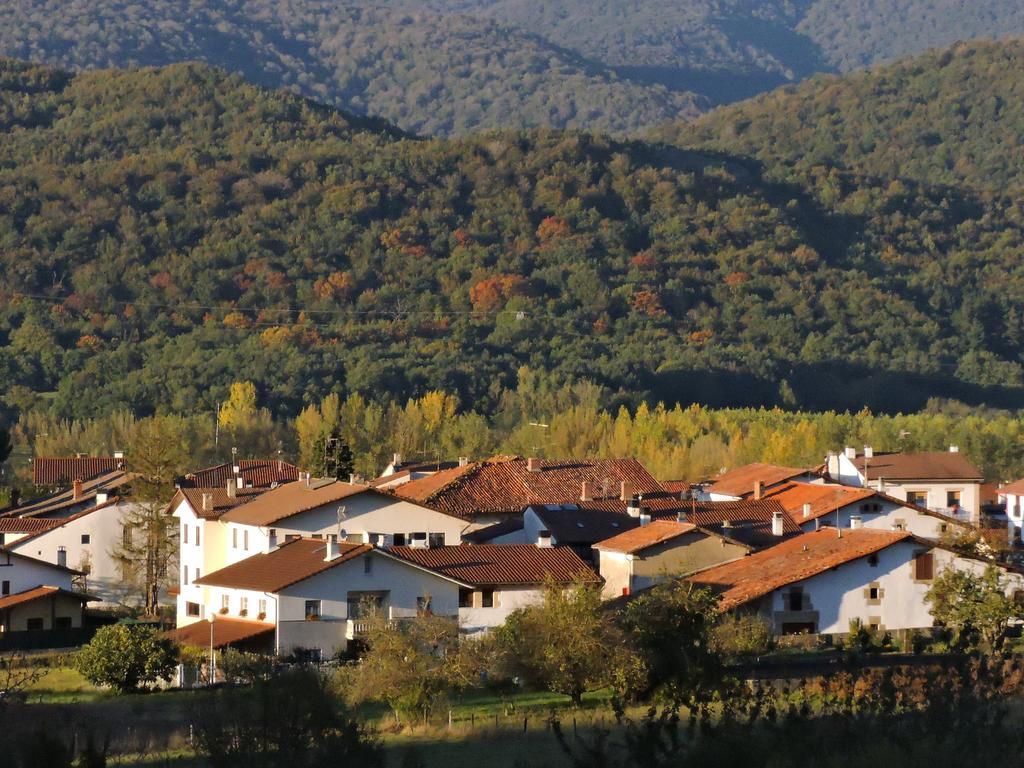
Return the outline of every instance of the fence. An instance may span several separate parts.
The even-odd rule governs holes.
[[[98,628],[94,625],[78,628],[35,631],[7,632],[0,634],[0,652],[19,651],[26,651],[77,647],[89,643]]]

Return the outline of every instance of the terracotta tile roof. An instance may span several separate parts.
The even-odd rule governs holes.
[[[64,513],[70,514],[69,510],[79,506],[92,504],[99,490],[111,491],[128,483],[131,476],[126,471],[118,470],[97,476],[83,483],[81,496],[76,499],[72,488],[22,503],[17,506],[4,511],[4,516],[30,517],[38,517],[58,515]]]
[[[678,494],[682,492],[689,491],[693,484],[685,480],[665,480],[660,482],[664,490],[668,492]]]
[[[236,462],[240,470],[240,475],[246,484],[255,487],[268,487],[274,483],[283,483],[299,480],[299,469],[294,465],[280,460],[262,459],[243,459]],[[177,485],[182,488],[225,488],[228,480],[236,476],[233,470],[235,464],[229,462],[195,471],[187,474],[177,480]]]
[[[874,481],[880,478],[897,481],[910,480],[971,480],[980,482],[984,479],[982,473],[962,453],[945,451],[932,451],[911,453],[874,453],[872,457],[867,459],[869,481]],[[854,463],[858,470],[863,471],[865,458],[859,453]]]
[[[227,511],[221,517],[224,521],[251,525],[266,526],[295,515],[366,492],[383,493],[364,485],[352,484],[331,479],[322,480],[314,479],[308,484],[304,481],[284,484],[260,494],[254,499]]]
[[[1017,495],[1024,495],[1024,478],[1008,484],[997,490],[997,495],[1004,495],[1008,494]]]
[[[45,531],[61,525],[63,521],[59,519],[41,518],[0,517],[0,533],[17,533],[21,534]]]
[[[474,544],[479,544],[488,543],[495,538],[523,530],[524,526],[522,518],[509,518],[509,519],[462,534],[462,541]]]
[[[28,534],[10,543],[8,547],[19,548],[26,543],[50,531],[62,527],[71,522],[87,516],[101,510],[116,506],[120,501],[120,497],[114,496],[102,504],[91,506],[69,515],[58,517],[16,517],[0,518],[0,531],[4,531],[4,527],[9,527],[9,532],[15,532]]]
[[[672,540],[685,534],[700,530],[695,525],[667,520],[659,520],[642,527],[638,527],[597,543],[594,548],[603,551],[617,552],[627,554],[633,554]]]
[[[889,531],[870,529],[843,530],[841,538],[835,528],[824,528],[790,539],[741,559],[713,567],[693,575],[689,579],[692,583],[713,588],[721,594],[720,610],[728,610],[760,598],[779,588],[795,583],[879,551],[900,541],[913,539],[910,533],[903,531]]]
[[[596,583],[601,580],[572,549],[563,547],[539,548],[532,544],[514,545],[500,545],[483,544],[427,548],[395,547],[386,550],[389,554],[436,572],[453,580],[478,586],[521,586],[542,585],[549,577],[558,583],[569,584],[579,579],[589,583]]]
[[[823,517],[846,506],[879,495],[871,489],[829,484],[787,483],[765,491],[765,497],[777,501],[790,515],[798,525]],[[804,504],[810,504],[810,514],[804,516]]]
[[[275,593],[372,550],[373,546],[366,544],[356,545],[342,542],[337,544],[339,555],[330,561],[325,560],[327,541],[315,539],[295,539],[268,553],[257,554],[197,579],[195,584]]]
[[[275,627],[273,623],[253,621],[217,616],[213,623],[213,644],[216,649],[275,632]],[[166,632],[165,636],[182,646],[209,648],[211,640],[211,627],[209,621],[200,621]]]
[[[601,497],[619,496],[621,481],[629,482],[634,493],[663,492],[661,485],[635,459],[577,460],[540,460],[540,471],[528,472],[528,460],[516,457],[497,457],[490,460],[439,472],[429,477],[411,481],[394,489],[397,495],[426,503],[436,508],[468,519],[485,514],[517,514],[531,504],[571,503],[580,500],[583,482],[589,482],[594,494]]]
[[[71,591],[59,587],[42,585],[34,588],[0,598],[0,611],[60,594],[79,599],[83,602],[94,601],[99,598],[88,595]]]
[[[757,481],[761,481],[766,489],[777,484],[808,473],[812,470],[761,463],[752,463],[729,471],[716,477],[708,489],[709,492],[728,496],[743,497],[753,494],[754,486]]]
[[[628,530],[639,526],[639,520],[626,513],[624,502],[611,509],[592,506],[586,501],[577,505],[562,506],[554,509],[541,505],[533,505],[531,508],[554,538],[557,545],[582,545],[589,546]]]
[[[237,489],[235,497],[229,497],[225,488],[179,488],[171,504],[172,509],[182,500],[186,500],[196,516],[203,519],[218,519],[226,512],[236,507],[251,501],[270,490],[268,487]],[[203,495],[209,496],[209,509],[204,509]]]
[[[125,468],[125,459],[108,456],[100,457],[38,457],[32,459],[32,468],[33,484],[37,486],[52,486],[69,485],[75,480],[88,480],[98,475]]]

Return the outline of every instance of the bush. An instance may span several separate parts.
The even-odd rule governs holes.
[[[227,647],[221,654],[219,662],[219,668],[227,682],[233,684],[251,684],[269,678],[279,667],[278,661],[274,658],[267,655],[241,652]]]
[[[170,680],[178,661],[178,651],[175,645],[151,627],[118,624],[99,629],[91,640],[75,657],[75,667],[85,678],[95,685],[109,687],[119,694],[150,687],[161,680]]]
[[[711,647],[725,658],[767,654],[773,647],[773,634],[770,626],[764,618],[756,615],[730,614],[722,616],[712,630],[710,639]]]

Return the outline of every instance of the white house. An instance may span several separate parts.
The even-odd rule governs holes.
[[[83,626],[84,604],[92,598],[77,591],[73,582],[78,573],[68,568],[49,563],[0,547],[0,648],[22,633],[30,633],[77,629]]]
[[[628,530],[594,545],[594,549],[598,555],[599,571],[604,583],[603,595],[607,598],[629,595],[669,578],[681,576],[705,569],[711,566],[746,556],[751,551],[751,547],[688,523],[660,519]]]
[[[721,596],[720,609],[754,611],[770,622],[775,634],[847,634],[852,620],[860,620],[864,626],[881,630],[926,629],[934,624],[925,596],[937,573],[948,567],[980,573],[987,565],[983,561],[967,558],[905,532],[866,529],[842,530],[824,528],[786,541],[745,558],[702,571],[689,577],[693,583],[714,588]],[[1005,570],[1007,594],[1021,590],[1024,580],[1018,571]]]
[[[786,483],[769,491],[764,498],[778,503],[803,531],[813,531],[824,525],[842,529],[862,527],[885,530],[898,530],[907,531],[918,537],[937,540],[952,529],[969,527],[967,523],[867,488],[829,484]]]
[[[977,522],[980,515],[982,474],[954,445],[947,451],[905,453],[886,453],[876,452],[866,445],[861,453],[847,446],[843,453],[829,455],[826,462],[829,477],[835,482],[856,487],[870,487],[896,498],[927,509],[970,522]]]
[[[282,654],[308,649],[327,658],[343,651],[363,633],[363,611],[372,604],[392,620],[408,620],[426,613],[457,618],[463,632],[472,633],[501,624],[512,610],[540,599],[546,578],[569,584],[577,578],[592,581],[597,578],[571,551],[522,547],[399,547],[384,549],[369,544],[335,543],[330,539],[292,539],[265,553],[256,554],[198,579],[205,602],[190,609],[189,621],[171,635],[180,642],[203,646],[210,642],[218,646],[233,645]]]
[[[303,479],[270,489],[237,489],[228,484],[225,489],[180,489],[172,503],[173,515],[179,519],[180,575],[177,617],[179,627],[195,619],[196,606],[205,604],[204,587],[196,582],[201,577],[259,553],[269,552],[279,544],[297,538],[316,538],[390,546],[416,542],[436,546],[462,543],[462,533],[470,526],[465,520],[371,487],[332,480]]]

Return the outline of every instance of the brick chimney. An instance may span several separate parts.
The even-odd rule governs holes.
[[[586,502],[593,501],[593,496],[591,488],[591,485],[589,481],[582,481],[580,500]]]
[[[773,513],[772,524],[772,535],[776,537],[781,537],[784,533],[784,523],[783,512],[777,511]]]
[[[81,479],[75,479],[72,486],[73,492],[73,499],[78,500],[82,498],[83,492],[83,484]]]
[[[527,458],[527,471],[531,473],[537,473],[541,471],[541,462],[539,458]]]
[[[764,484],[762,480],[758,480],[754,482],[753,491],[753,496],[754,500],[761,500],[763,496]]]
[[[207,512],[212,511],[213,505],[212,501],[213,497],[211,493],[202,493],[202,511]]]
[[[228,498],[233,499],[237,497],[237,493],[238,481],[234,478],[229,478],[226,482],[226,494]]]
[[[539,548],[552,548],[552,537],[549,530],[539,530],[536,545]]]
[[[620,500],[623,501],[628,502],[632,499],[634,490],[631,481],[625,480],[620,483]]]

